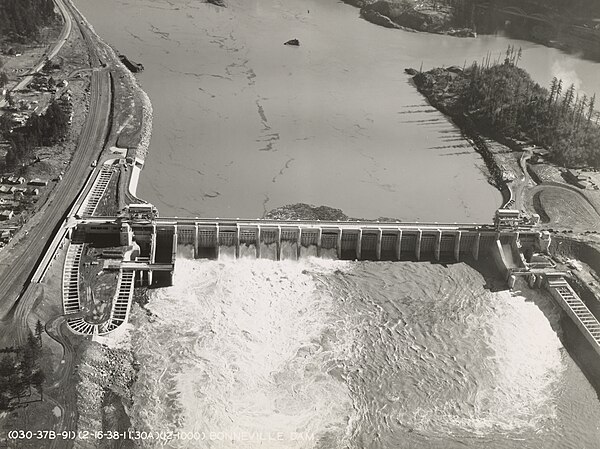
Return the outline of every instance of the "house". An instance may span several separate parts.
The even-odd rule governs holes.
[[[10,176],[7,181],[8,183],[13,185],[22,184],[25,182],[25,178],[21,177],[14,176]]]
[[[38,196],[39,194],[39,189],[35,188],[27,191],[28,194],[34,196]]]
[[[34,178],[28,182],[28,185],[39,186],[47,186],[48,182],[49,181],[38,178]]]
[[[12,235],[11,236],[11,231],[8,229],[2,229],[4,230],[0,230],[0,242],[4,243],[8,243],[11,239]]]
[[[0,193],[4,193],[6,194],[11,193],[11,191],[12,187],[8,187],[8,186],[3,185],[1,186],[0,187]]]
[[[5,210],[0,212],[0,220],[4,221],[5,220],[9,220],[14,216],[14,212],[11,210]]]

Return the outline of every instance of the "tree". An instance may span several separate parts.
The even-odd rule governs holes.
[[[40,395],[42,402],[43,400],[43,385],[45,381],[45,375],[43,371],[39,369],[37,369],[37,370],[33,372],[30,379],[32,384],[36,390]]]
[[[36,323],[35,331],[35,335],[38,341],[39,346],[42,347],[42,335],[44,331],[44,327],[40,320],[38,319]]]
[[[57,19],[52,0],[4,0],[1,7],[0,36],[16,36],[18,41],[24,38],[38,38],[40,28],[51,23]]]
[[[588,107],[587,119],[588,123],[591,122],[591,119],[594,113],[594,109],[595,105],[596,94],[594,94],[590,99]]]
[[[551,85],[550,94],[548,101],[548,102],[549,107],[552,103],[556,95],[558,86],[558,80],[556,76],[552,79]]]

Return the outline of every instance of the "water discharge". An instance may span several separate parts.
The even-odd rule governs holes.
[[[138,329],[134,341],[141,368],[134,390],[133,423],[141,429],[169,427],[173,430],[205,432],[207,438],[202,443],[176,442],[171,447],[256,447],[262,437],[264,447],[283,448],[341,447],[364,448],[441,448],[464,447],[515,448],[522,439],[532,448],[565,447],[564,442],[591,449],[600,436],[600,409],[596,396],[563,348],[555,330],[560,314],[554,303],[534,292],[526,294],[530,299],[506,291],[490,292],[481,274],[465,264],[443,265],[404,263],[357,263],[308,257],[299,261],[237,260],[202,261],[178,259],[174,286],[153,292],[148,307],[153,316],[137,312],[134,320]],[[586,414],[571,409],[574,399]]]

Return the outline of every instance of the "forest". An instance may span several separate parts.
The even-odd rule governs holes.
[[[29,332],[27,343],[21,347],[0,349],[0,411],[14,408],[31,401],[33,390],[37,391],[39,397],[32,400],[40,400],[43,396],[43,384],[45,380],[45,375],[40,366],[43,326],[38,320],[35,333]]]
[[[24,126],[19,128],[13,128],[7,115],[0,117],[0,131],[5,139],[11,144],[7,152],[5,162],[7,168],[12,168],[34,157],[33,151],[37,147],[54,145],[66,134],[69,124],[69,116],[60,106],[57,101],[52,101],[43,115],[34,114],[30,117]]]
[[[600,166],[600,114],[595,110],[596,96],[577,92],[574,85],[565,86],[562,80],[555,78],[547,89],[534,82],[526,71],[518,67],[522,51],[509,46],[503,62],[493,62],[488,58],[480,63],[474,63],[463,71],[457,68],[452,71],[437,69],[415,75],[415,82],[434,103],[443,103],[443,108],[453,115],[467,115],[484,133],[526,141],[531,141],[550,150],[554,162],[569,167]]]
[[[30,39],[38,39],[40,28],[49,24],[56,20],[56,15],[53,10],[55,6],[53,0],[0,0],[0,36],[19,42],[23,42]]]

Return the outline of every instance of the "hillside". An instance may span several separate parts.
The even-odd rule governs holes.
[[[23,42],[28,39],[36,39],[39,35],[40,28],[47,25],[56,20],[56,15],[54,11],[55,6],[53,0],[0,0],[0,35],[4,41],[6,39],[18,42]]]

